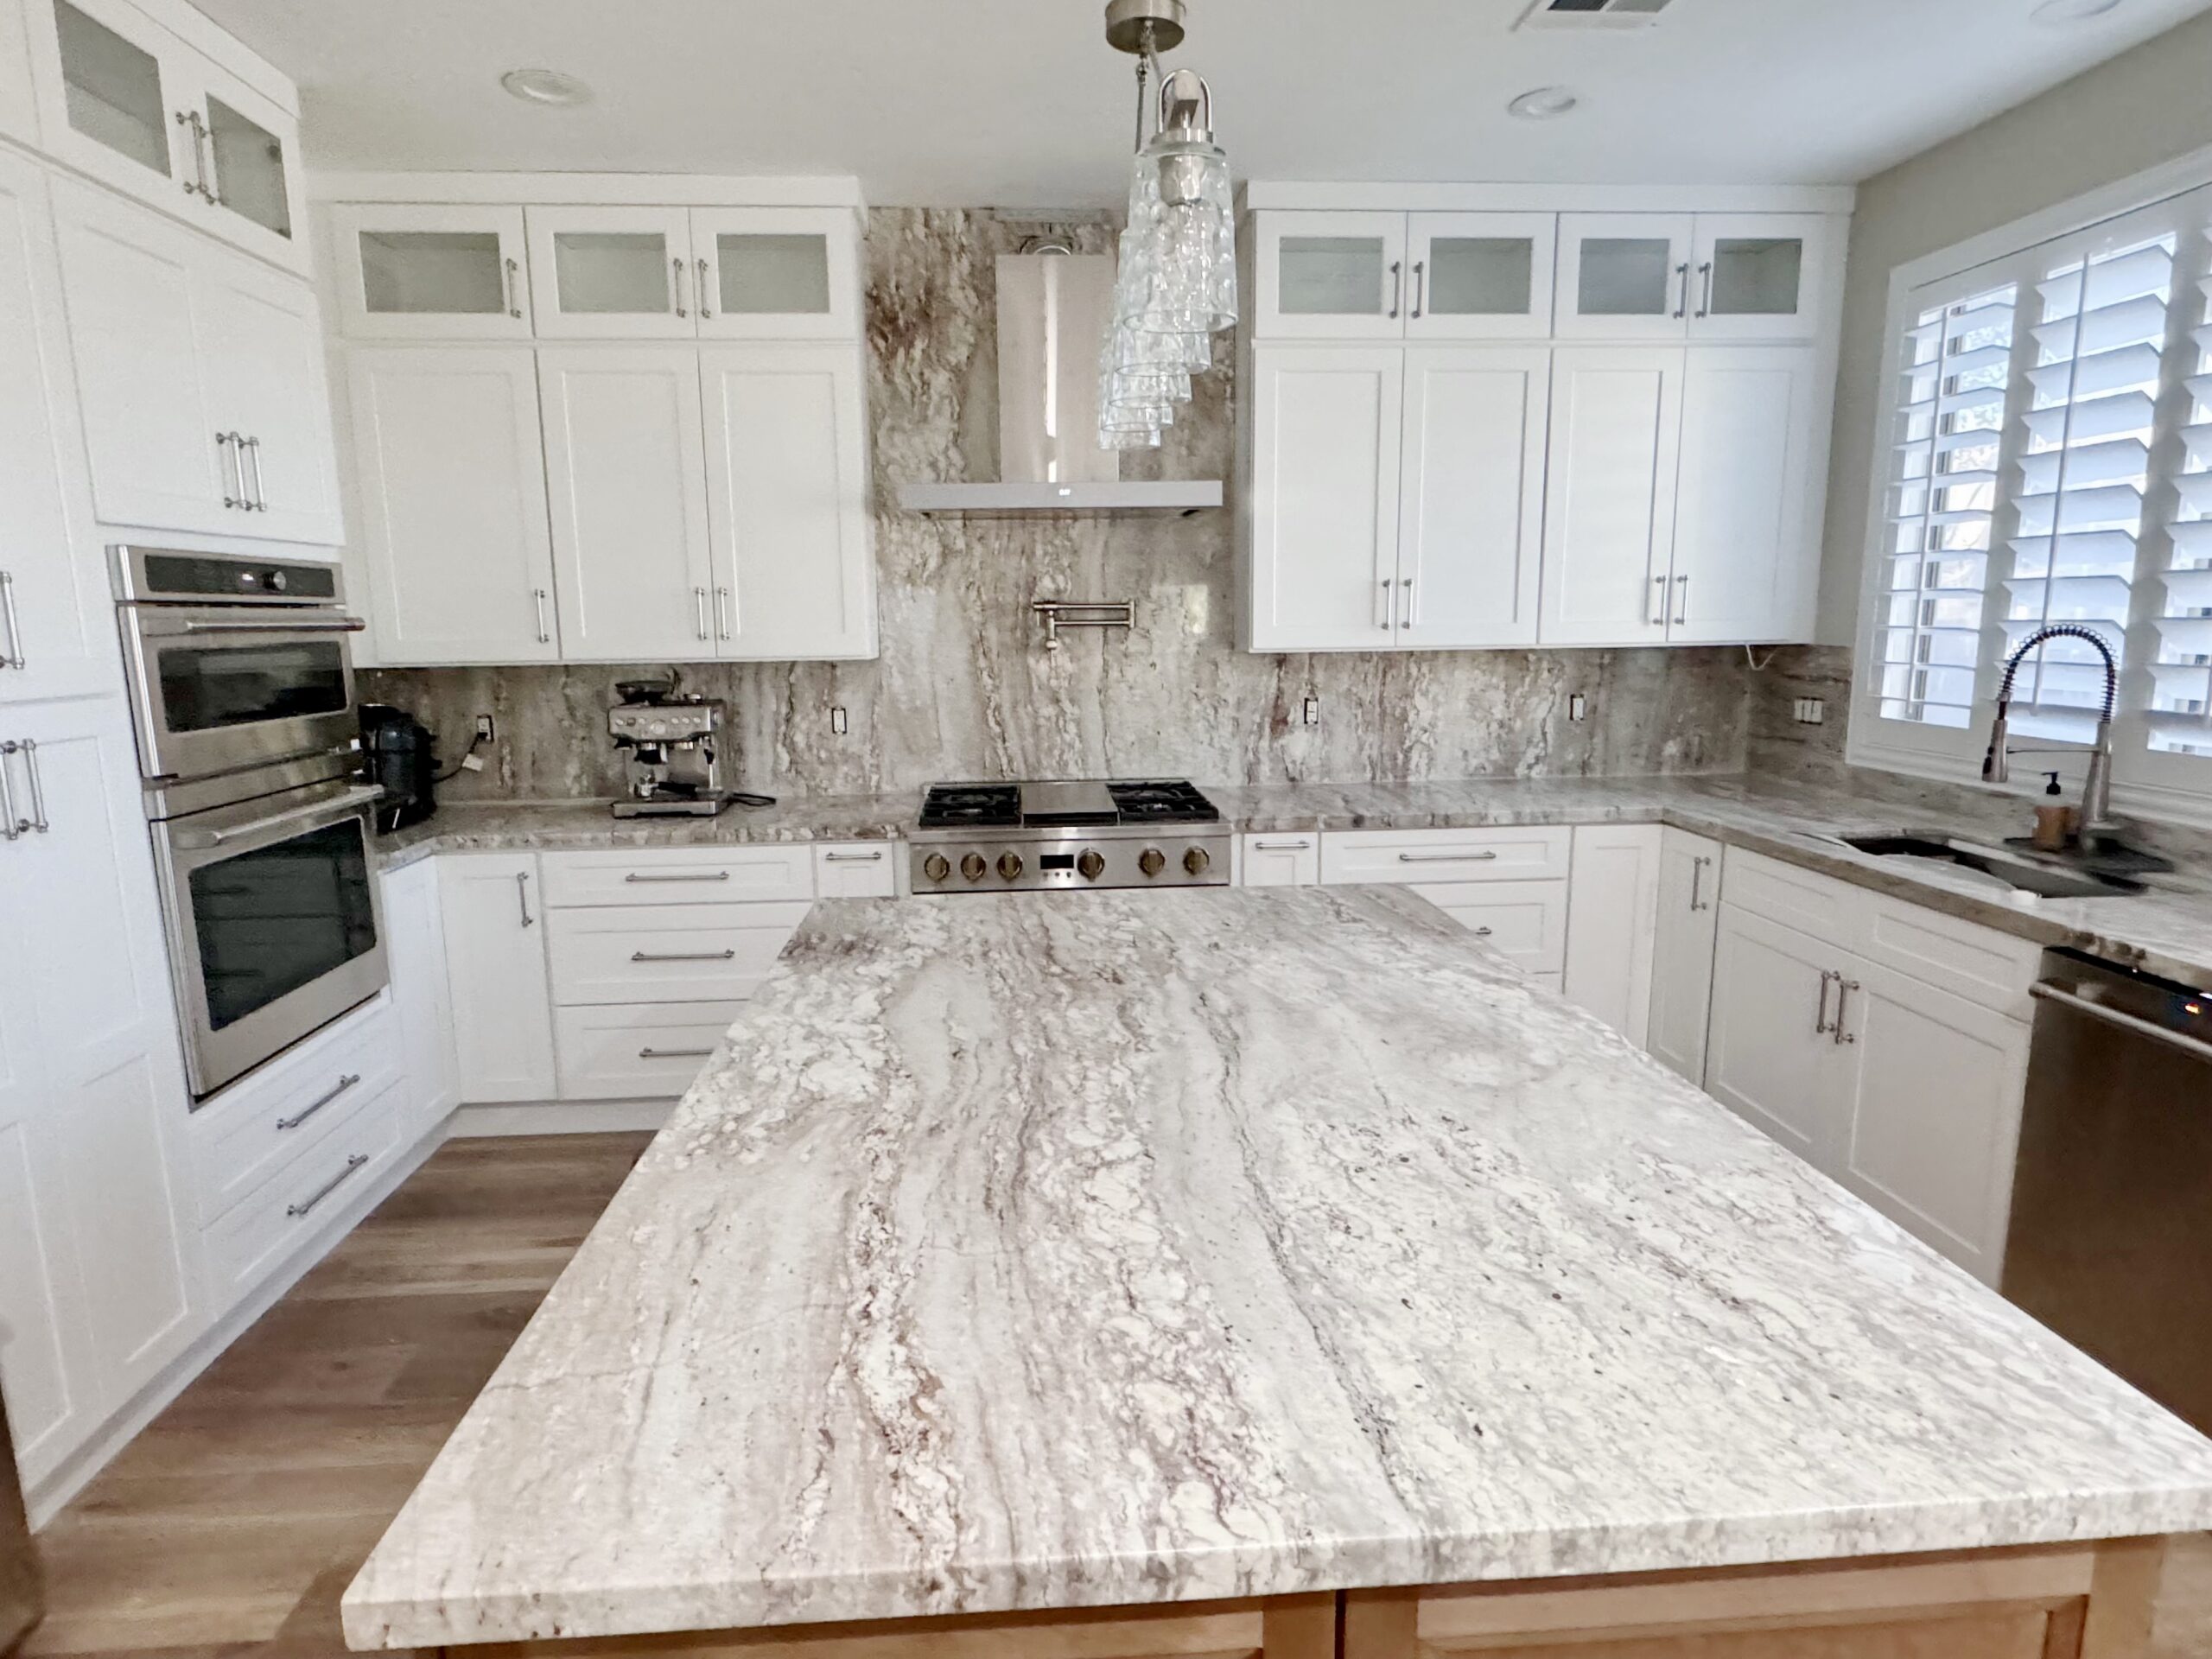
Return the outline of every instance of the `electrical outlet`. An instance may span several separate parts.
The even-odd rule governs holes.
[[[488,715],[480,714],[475,718],[474,731],[476,741],[480,743],[489,743],[495,741],[495,730],[493,717]]]
[[[1825,700],[1818,697],[1796,698],[1794,704],[1794,718],[1797,723],[1818,725],[1825,722]]]
[[[1318,696],[1309,696],[1303,700],[1302,719],[1304,725],[1317,726],[1320,721],[1320,703]]]
[[[464,756],[460,764],[462,769],[474,772],[481,772],[485,768],[485,762],[480,757],[472,753]]]
[[[1580,722],[1587,720],[1588,699],[1585,694],[1577,693],[1570,695],[1568,709],[1569,721]]]
[[[830,713],[830,726],[833,734],[842,735],[847,734],[849,728],[848,712],[843,705],[833,705]]]

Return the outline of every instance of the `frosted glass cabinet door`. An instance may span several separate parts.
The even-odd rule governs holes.
[[[1346,340],[1398,339],[1404,337],[1408,300],[1406,215],[1395,213],[1339,212],[1274,212],[1258,214],[1256,331],[1262,338],[1305,338]]]
[[[580,339],[695,338],[696,334],[697,271],[693,260],[688,212],[682,208],[603,207],[534,207],[525,209],[531,286],[537,335]]]
[[[1688,214],[1562,214],[1559,235],[1559,277],[1554,333],[1560,337],[1627,340],[1680,340],[1686,336],[1691,294],[1693,222]]]
[[[858,225],[852,212],[834,208],[694,209],[690,219],[700,335],[735,339],[845,339],[859,333]]]
[[[331,256],[342,333],[359,338],[529,339],[531,332],[522,208],[510,206],[388,205],[341,205],[330,209]]]
[[[26,8],[44,143],[54,155],[102,181],[175,211],[168,198],[181,181],[196,183],[188,91],[172,87],[161,54],[176,48],[164,31],[118,0],[29,0]]]
[[[212,66],[202,66],[206,85],[200,103],[205,134],[203,143],[209,178],[209,194],[202,200],[217,235],[302,273],[308,270],[303,203],[298,181],[296,121],[251,89],[224,76]]]
[[[1700,214],[1695,220],[1689,330],[1692,338],[1712,340],[1789,340],[1811,338],[1819,328],[1824,298],[1822,281],[1828,261],[1828,221],[1817,215],[1758,214],[1719,216]]]
[[[1409,216],[1407,338],[1425,340],[1541,339],[1551,331],[1557,216],[1546,213],[1415,213]]]

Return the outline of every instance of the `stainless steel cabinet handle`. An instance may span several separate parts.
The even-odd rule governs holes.
[[[12,785],[6,756],[14,750],[13,743],[0,744],[0,841],[11,842],[20,837],[29,827],[28,821],[18,819],[14,802]]]
[[[1678,588],[1673,620],[1675,626],[1687,625],[1687,594],[1690,578],[1686,574],[1673,578]]]
[[[1488,925],[1476,926],[1471,930],[1475,937],[1485,938],[1492,937],[1494,929]]]
[[[623,880],[628,884],[702,883],[726,882],[731,879],[730,873],[725,869],[713,872],[656,874],[635,872],[626,874]]]
[[[518,321],[524,315],[519,303],[518,285],[519,271],[518,261],[510,257],[503,261],[503,283],[509,316]]]
[[[689,315],[683,301],[683,288],[685,273],[684,263],[681,257],[671,259],[672,274],[671,283],[675,316],[683,319]]]
[[[1417,261],[1413,265],[1414,283],[1413,297],[1409,313],[1410,318],[1418,319],[1422,315],[1425,296],[1425,261]]]
[[[16,608],[13,573],[6,569],[0,569],[0,623],[4,623],[7,637],[8,654],[0,655],[0,668],[24,669],[27,665],[22,629]]]
[[[227,510],[245,507],[243,454],[231,448],[238,437],[235,433],[219,431],[214,435],[219,448],[219,465],[222,470],[226,493],[223,498],[223,505]]]
[[[370,1161],[368,1154],[354,1154],[349,1157],[344,1168],[303,1201],[288,1206],[287,1216],[290,1218],[303,1217],[312,1211],[352,1176]]]
[[[631,959],[634,963],[722,961],[733,959],[735,954],[734,949],[726,949],[719,951],[664,953],[633,951]]]
[[[1841,976],[1833,970],[1823,970],[1821,975],[1821,981],[1815,1027],[1815,1035],[1825,1035],[1829,1033],[1827,1007],[1830,988]]]
[[[668,1050],[645,1046],[638,1051],[638,1058],[644,1059],[684,1058],[709,1058],[715,1052],[710,1048],[691,1048]]]
[[[275,1127],[279,1131],[287,1131],[301,1126],[361,1081],[361,1074],[342,1074],[336,1084],[311,1103],[292,1116],[277,1119]]]
[[[1669,579],[1665,575],[1649,578],[1656,593],[1652,602],[1656,612],[1648,618],[1649,626],[1664,627],[1667,619],[1666,601]]]
[[[539,643],[550,643],[551,636],[547,619],[548,590],[542,588],[535,588],[531,590],[535,611],[537,639]]]
[[[1399,626],[1402,629],[1410,629],[1413,620],[1413,608],[1412,592],[1414,580],[1411,577],[1402,578],[1401,584],[1404,603],[1404,615],[1399,619]]]
[[[710,320],[713,315],[709,304],[709,262],[703,257],[696,259],[696,282],[695,301],[699,320]]]
[[[1274,842],[1255,841],[1253,844],[1255,851],[1302,851],[1311,849],[1311,841],[1301,839],[1289,842]]]
[[[1676,266],[1676,274],[1680,282],[1680,287],[1677,302],[1672,313],[1673,317],[1677,320],[1684,319],[1688,312],[1690,265],[1686,262]]]
[[[208,165],[206,149],[207,129],[200,111],[177,111],[175,118],[178,124],[188,128],[190,133],[196,182],[188,181],[182,187],[186,194],[198,194],[213,206],[218,200],[210,185]]]
[[[1835,1045],[1857,1044],[1858,1035],[1846,1031],[1846,1011],[1849,995],[1862,988],[1859,981],[1845,979],[1840,972],[1836,976],[1838,982],[1838,991],[1833,1034]]]
[[[245,505],[249,511],[267,512],[268,506],[260,458],[261,442],[257,436],[250,436],[244,439],[240,446],[242,456],[251,461],[251,493]]]
[[[1402,266],[1401,262],[1394,261],[1389,267],[1393,283],[1391,302],[1386,315],[1391,319],[1397,319],[1401,314],[1403,283]]]
[[[529,907],[527,893],[528,874],[524,872],[518,872],[515,876],[518,890],[518,896],[521,925],[526,929],[535,924]]]
[[[10,752],[20,752],[23,757],[31,817],[18,823],[18,829],[46,833],[50,830],[43,800],[41,779],[37,759],[38,745],[35,740],[26,738],[18,741],[0,745],[0,755]]]
[[[708,589],[703,587],[695,587],[693,590],[695,600],[696,637],[703,642],[710,639],[710,632],[708,613]]]
[[[1710,907],[1700,900],[1703,872],[1713,861],[1707,857],[1699,856],[1693,859],[1693,881],[1688,908],[1694,913]]]
[[[859,853],[827,852],[823,855],[824,862],[878,862],[882,861],[885,855],[881,849]]]
[[[2030,987],[2030,996],[2103,1023],[2116,1026],[2208,1062],[2212,1062],[2212,1046],[2120,1009],[2094,1001],[2062,985],[2040,981]]]
[[[732,637],[732,627],[728,610],[729,588],[717,585],[714,590],[714,606],[716,627],[720,638],[727,639]]]
[[[1465,852],[1421,855],[1402,852],[1396,855],[1400,863],[1421,863],[1496,861],[1500,855],[1494,849]]]
[[[1387,632],[1395,625],[1395,584],[1389,578],[1380,581],[1380,620],[1377,626]]]
[[[1700,319],[1710,316],[1713,294],[1715,270],[1713,261],[1706,261],[1699,267],[1702,276],[1702,290],[1700,302],[1695,314]]]

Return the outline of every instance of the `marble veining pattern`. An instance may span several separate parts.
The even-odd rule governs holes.
[[[819,905],[346,1594],[349,1643],[394,1646],[1087,1605],[1911,1552],[2191,1529],[2212,1524],[2212,1445],[1580,1012],[1541,991],[1412,894],[1371,888],[1037,895]]]

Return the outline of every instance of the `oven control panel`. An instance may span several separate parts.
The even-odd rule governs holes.
[[[912,887],[914,893],[1225,886],[1230,881],[1230,835],[1224,830],[1185,830],[1149,836],[1086,836],[1079,830],[1039,838],[1028,835],[996,839],[987,836],[917,842],[912,848]]]

